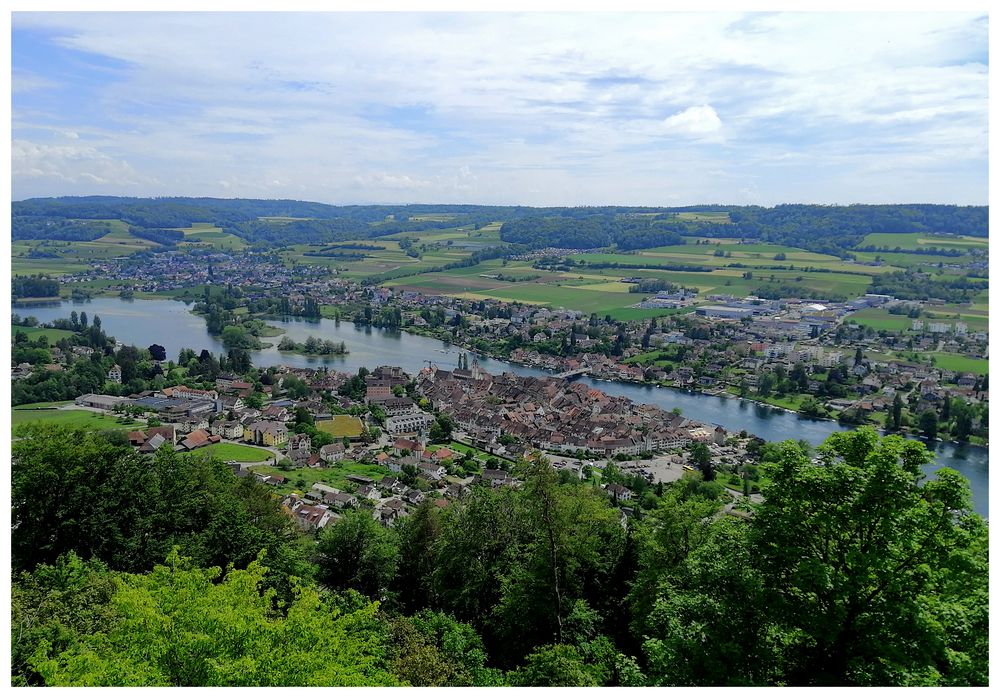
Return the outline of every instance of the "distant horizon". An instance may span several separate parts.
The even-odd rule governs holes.
[[[840,207],[863,206],[936,206],[981,207],[988,208],[989,204],[972,204],[925,201],[877,201],[867,202],[833,203],[801,201],[789,201],[773,204],[712,202],[660,204],[593,203],[570,205],[544,205],[517,203],[488,203],[428,201],[392,202],[360,202],[336,203],[311,199],[300,199],[285,197],[241,196],[176,195],[172,194],[156,195],[124,195],[107,193],[99,194],[43,195],[10,200],[14,203],[43,199],[75,199],[98,198],[147,199],[212,199],[228,201],[246,200],[251,201],[290,201],[336,207],[363,206],[471,206],[492,207],[551,208],[672,208],[721,207],[748,207],[775,208],[779,206],[817,206]]]

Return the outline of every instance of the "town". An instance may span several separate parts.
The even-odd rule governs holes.
[[[469,369],[441,370],[429,367],[413,378],[397,367],[379,366],[362,377],[321,370],[280,368],[266,373],[267,383],[255,385],[234,375],[218,375],[213,389],[196,389],[180,385],[124,396],[85,394],[73,400],[74,408],[146,420],[146,428],[128,430],[126,439],[139,453],[152,454],[165,446],[184,453],[228,445],[249,445],[266,457],[265,465],[228,460],[237,476],[255,478],[284,492],[282,503],[305,530],[318,530],[339,519],[344,508],[362,508],[387,525],[427,499],[445,504],[480,483],[492,487],[519,484],[508,468],[517,460],[547,454],[557,468],[585,480],[613,463],[626,476],[651,484],[674,481],[694,467],[689,445],[703,444],[718,468],[737,474],[751,437],[730,435],[719,426],[702,424],[648,405],[639,405],[560,378],[533,379],[507,374],[492,376],[473,363]],[[610,495],[626,509],[635,492],[615,480],[603,483]],[[117,363],[109,369],[108,381],[119,384],[122,369]],[[311,488],[303,487],[300,472],[308,472]],[[259,386],[264,402],[252,400]],[[364,392],[350,393],[361,384]]]
[[[829,418],[852,424],[872,423],[887,429],[940,438],[986,443],[988,332],[960,320],[933,319],[943,300],[902,300],[888,294],[866,293],[847,301],[709,294],[701,305],[691,305],[692,294],[682,288],[657,292],[639,304],[680,304],[688,312],[627,321],[565,309],[488,299],[472,300],[399,288],[372,286],[307,266],[284,267],[266,255],[247,253],[201,255],[170,253],[154,255],[151,260],[127,258],[96,266],[88,275],[70,275],[59,280],[70,285],[103,274],[114,280],[104,292],[154,293],[195,302],[194,311],[205,316],[216,333],[233,326],[234,346],[251,350],[262,345],[256,336],[270,312],[334,318],[434,337],[479,354],[545,369],[561,376],[589,375],[597,379],[636,382],[754,400],[816,418]],[[13,367],[13,379],[27,378],[36,367],[20,360]],[[876,313],[893,321],[878,330],[865,320]],[[212,294],[191,293],[192,285],[212,279]],[[231,310],[239,305],[256,311],[239,315]],[[280,348],[303,348],[286,338]],[[33,320],[15,315],[14,325]]]
[[[988,686],[990,682],[989,505],[989,13],[976,8],[877,14],[728,11],[468,12],[238,12],[55,12],[27,3],[11,14],[10,396],[10,680],[11,686],[290,687],[725,687]]]

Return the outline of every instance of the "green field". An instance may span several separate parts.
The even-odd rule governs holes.
[[[355,438],[361,435],[364,426],[360,419],[356,417],[347,415],[335,415],[332,419],[316,421],[315,426],[318,430],[325,432],[336,438],[342,438],[346,436],[350,438]]]
[[[985,375],[989,369],[989,363],[988,359],[980,359],[968,357],[962,355],[944,352],[939,352],[928,355],[933,357],[935,366],[944,370]]]
[[[210,223],[193,223],[189,228],[175,228],[185,234],[185,239],[178,246],[193,248],[209,248],[227,251],[241,251],[248,246],[245,240],[235,235],[228,233]]]
[[[61,410],[57,409],[43,410],[20,409],[14,408],[12,412],[12,425],[15,431],[22,425],[30,423],[43,423],[86,428],[92,430],[121,429],[133,428],[137,426],[144,426],[144,423],[131,420],[119,422],[117,418],[98,413],[85,410]]]
[[[894,315],[883,309],[869,308],[850,314],[845,318],[845,322],[870,327],[875,330],[884,330],[898,332],[909,330],[912,326],[913,319],[905,315]]]
[[[211,455],[221,460],[227,461],[248,462],[261,462],[266,461],[272,458],[272,453],[266,450],[249,446],[239,444],[223,443],[218,443],[197,450],[196,453],[202,453]]]
[[[926,305],[919,319],[925,323],[940,321],[953,325],[958,322],[966,323],[969,332],[988,331],[988,310],[980,304],[970,307],[954,305]],[[876,330],[885,330],[895,332],[907,331],[912,328],[913,319],[903,315],[894,315],[883,309],[870,308],[850,314],[846,317],[845,322],[871,327]]]
[[[89,261],[127,256],[136,252],[158,247],[157,243],[132,236],[128,231],[128,224],[118,220],[104,220],[111,226],[111,232],[92,241],[40,240],[18,240],[12,244],[12,273],[21,275],[46,274],[53,277],[87,270]],[[32,252],[54,255],[54,257],[29,257]]]
[[[287,482],[274,488],[282,494],[294,492],[303,493],[309,491],[315,483],[320,483],[343,490],[353,490],[355,485],[346,479],[351,475],[361,475],[377,481],[392,473],[385,467],[372,464],[365,464],[352,461],[343,461],[332,467],[310,468],[303,468],[286,471],[269,465],[251,466],[253,472],[280,475],[287,478]],[[303,485],[298,485],[300,479]]]
[[[280,253],[285,264],[324,266],[349,279],[361,279],[371,276],[389,273],[403,273],[418,274],[427,269],[462,261],[476,250],[499,244],[499,223],[493,223],[476,230],[469,226],[421,231],[407,231],[370,239],[337,242],[332,245],[344,245],[357,244],[376,246],[383,249],[359,249],[341,248],[341,253],[362,255],[362,259],[352,260],[334,257],[310,256],[306,252],[317,252],[331,245],[325,244],[302,244],[289,246]],[[398,244],[403,239],[413,240],[412,249],[419,253],[419,258],[409,256]]]
[[[12,275],[28,276],[33,275],[46,275],[54,278],[63,275],[85,271],[90,268],[85,262],[60,258],[51,259],[33,258],[13,256],[11,260],[11,271]]]
[[[955,305],[929,305],[925,307],[924,320],[937,320],[954,324],[958,321],[966,323],[970,332],[989,331],[988,309],[979,303],[980,307]]]
[[[37,408],[60,407],[73,404],[72,399],[67,401],[44,402],[21,404],[13,408],[16,410],[27,410]]]
[[[646,296],[628,293],[629,285],[619,281],[624,277],[659,279],[699,290],[702,297],[712,294],[747,295],[768,282],[798,284],[830,296],[856,297],[866,292],[874,276],[898,269],[888,265],[873,267],[847,262],[833,256],[814,253],[795,248],[764,243],[744,243],[731,239],[716,239],[707,244],[697,244],[702,238],[687,237],[683,245],[660,247],[628,253],[593,253],[570,255],[579,265],[570,271],[549,271],[532,268],[532,261],[513,261],[491,260],[474,266],[431,273],[418,273],[384,282],[391,288],[475,299],[495,299],[564,308],[626,320],[641,319],[677,312],[673,310],[632,308]],[[707,267],[709,271],[672,271],[654,267],[675,264]],[[650,264],[648,268],[599,268],[590,265],[608,263],[636,265]],[[774,266],[795,267],[782,269],[768,269]],[[784,255],[784,259],[774,260],[775,255]],[[743,278],[748,271],[753,278]]]
[[[717,223],[730,223],[731,221],[728,212],[703,211],[704,212],[692,211],[687,212],[679,212],[675,214],[676,219],[690,221],[701,221]]]
[[[863,247],[870,245],[881,247],[908,249],[927,249],[933,247],[940,249],[953,249],[963,251],[978,249],[986,250],[988,246],[988,238],[982,237],[938,235],[927,233],[871,233],[864,238],[858,246]]]
[[[988,373],[989,360],[964,356],[964,355],[946,352],[906,352],[900,351],[890,352],[866,351],[866,358],[879,361],[890,361],[895,360],[905,362],[922,364],[935,367],[943,370],[983,375]]]
[[[18,332],[24,333],[32,342],[41,336],[46,336],[48,340],[49,346],[54,346],[57,341],[64,338],[71,338],[75,335],[74,331],[37,327],[30,327],[11,325],[11,332],[12,336]]]

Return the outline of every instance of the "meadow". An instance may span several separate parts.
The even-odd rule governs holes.
[[[132,236],[128,231],[128,224],[118,220],[106,220],[112,231],[92,241],[40,240],[18,240],[12,244],[12,255],[11,266],[13,274],[22,275],[45,274],[51,276],[76,273],[89,269],[89,262],[94,261],[128,256],[136,252],[158,247],[157,243]],[[39,253],[52,256],[39,257],[30,255]]]
[[[713,240],[708,244],[698,244],[704,239],[691,237],[683,245],[653,248],[629,253],[593,253],[570,255],[579,265],[568,271],[550,271],[534,269],[531,261],[512,261],[492,260],[470,267],[431,273],[415,274],[387,281],[383,284],[393,288],[474,299],[497,299],[578,310],[623,320],[642,319],[677,312],[672,310],[633,308],[646,294],[628,294],[629,285],[620,281],[625,277],[659,279],[697,290],[703,301],[713,294],[746,295],[769,282],[801,284],[824,295],[854,297],[865,293],[874,275],[896,270],[892,266],[872,267],[843,261],[838,258],[784,246],[761,243],[744,244],[732,239]],[[672,263],[704,267],[709,271],[675,271],[655,268]],[[639,268],[605,268],[602,264],[620,264]],[[773,266],[795,267],[782,269],[768,269]],[[775,255],[784,255],[784,259],[774,260]]]
[[[953,249],[961,251],[976,249],[986,250],[988,246],[988,238],[965,236],[936,235],[929,233],[871,233],[865,237],[858,246],[863,247],[870,245],[893,248],[898,247],[902,249],[927,249],[933,247],[940,249]]]
[[[263,462],[272,458],[272,453],[264,449],[257,448],[240,444],[224,443],[210,445],[197,450],[196,453],[207,454],[224,461],[251,462]]]
[[[86,410],[40,409],[32,409],[14,408],[12,412],[12,426],[14,433],[22,424],[37,423],[55,424],[63,426],[81,427],[90,430],[122,430],[144,425],[144,423],[124,418],[120,421],[114,417]]]
[[[269,465],[251,466],[253,472],[258,473],[281,475],[287,479],[285,483],[275,487],[276,491],[282,494],[296,492],[301,494],[309,491],[317,482],[342,490],[354,489],[354,485],[346,478],[351,475],[361,475],[377,481],[392,473],[386,467],[376,465],[360,463],[353,461],[342,461],[330,467],[308,468],[303,468],[292,470],[284,470]]]
[[[224,251],[237,252],[243,250],[248,246],[245,240],[235,235],[228,233],[210,223],[194,223],[188,228],[175,228],[185,234],[184,240],[177,246],[192,248],[209,248]]]
[[[345,415],[335,415],[332,419],[316,421],[315,425],[316,429],[327,433],[336,438],[342,438],[344,437],[355,438],[361,435],[364,427],[360,419],[356,417]]]
[[[49,346],[54,346],[60,339],[73,337],[75,333],[73,331],[38,327],[30,327],[11,325],[11,332],[12,336],[18,332],[24,333],[32,342],[42,335],[47,338]]]
[[[845,320],[846,324],[853,323],[871,328],[875,330],[884,330],[894,332],[908,331],[912,326],[913,319],[905,315],[897,315],[891,314],[886,310],[878,308],[869,308],[850,314]]]

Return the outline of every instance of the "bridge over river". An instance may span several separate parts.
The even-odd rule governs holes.
[[[568,370],[554,375],[555,378],[566,379],[578,376],[586,375],[591,373],[591,367],[583,367],[581,368],[572,370]]]

